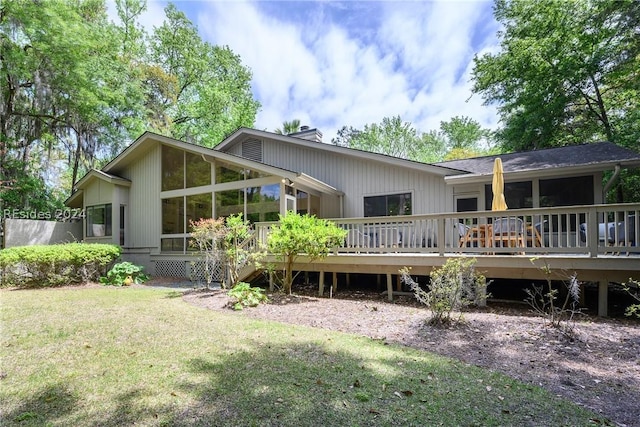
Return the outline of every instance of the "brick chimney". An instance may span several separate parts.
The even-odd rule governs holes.
[[[301,126],[299,132],[292,133],[288,135],[294,137],[314,142],[318,142],[321,143],[323,135],[322,132],[315,128],[311,129],[307,125]]]

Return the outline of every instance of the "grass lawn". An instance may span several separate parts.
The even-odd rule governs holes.
[[[219,313],[188,305],[174,292],[139,288],[80,288],[76,289],[0,291],[1,340],[0,353],[0,426],[62,425],[72,426],[170,425],[307,426],[351,425],[480,426],[534,426],[591,425],[599,417],[536,387],[520,383],[506,377],[432,354],[345,334],[248,319],[233,313]]]

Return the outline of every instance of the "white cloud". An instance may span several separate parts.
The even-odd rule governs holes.
[[[485,26],[498,28],[490,13],[491,5],[488,1],[335,2],[278,2],[180,1],[175,4],[188,15],[197,26],[203,38],[214,44],[228,45],[253,72],[252,89],[262,105],[254,127],[272,131],[286,120],[300,119],[302,123],[323,130],[325,141],[329,141],[343,125],[360,128],[369,123],[380,122],[382,118],[398,115],[422,131],[437,129],[440,122],[457,115],[465,115],[479,121],[483,126],[496,128],[497,122],[495,109],[483,106],[481,96],[471,96],[471,71],[474,52],[495,50],[495,31],[486,31]],[[152,1],[142,21],[148,30],[162,22],[164,2]],[[486,40],[476,40],[479,34],[490,34]]]

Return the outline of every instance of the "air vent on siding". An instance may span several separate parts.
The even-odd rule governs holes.
[[[262,162],[263,157],[262,154],[262,141],[255,139],[249,139],[242,142],[242,157],[251,160]]]

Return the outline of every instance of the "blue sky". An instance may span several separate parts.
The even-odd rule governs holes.
[[[471,94],[471,73],[474,55],[497,51],[499,26],[493,17],[491,0],[387,1],[219,1],[173,1],[196,25],[202,38],[213,44],[228,45],[253,72],[252,91],[262,105],[254,127],[271,131],[293,118],[324,133],[324,142],[329,142],[343,125],[361,128],[366,124],[381,122],[383,118],[399,115],[419,130],[425,132],[439,127],[439,123],[455,116],[469,116],[490,129],[498,127],[495,107],[483,106],[481,96]],[[140,21],[150,31],[161,23],[166,2],[148,0],[148,10]],[[116,17],[114,5],[110,4],[110,15]]]

